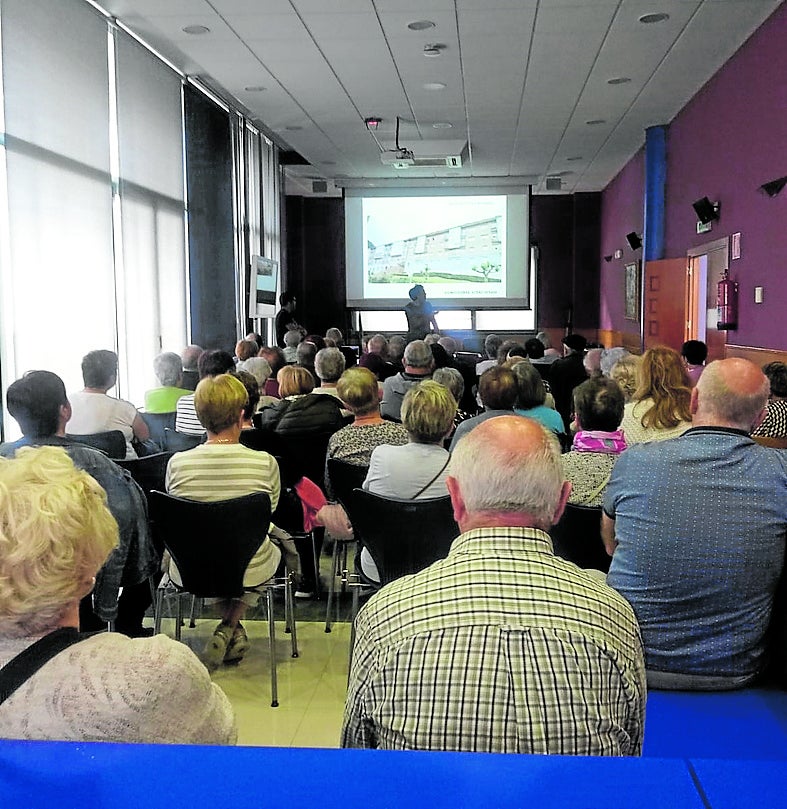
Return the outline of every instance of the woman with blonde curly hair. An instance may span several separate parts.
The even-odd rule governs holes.
[[[657,440],[663,440],[679,436],[691,426],[690,400],[691,390],[686,370],[678,352],[666,346],[654,346],[643,354],[638,371],[638,385],[630,402],[626,404],[621,428],[624,432],[627,445]]]
[[[118,527],[106,504],[106,493],[91,475],[75,467],[64,448],[48,446],[20,448],[14,460],[0,459],[0,737],[48,740],[224,744],[236,741],[236,728],[230,703],[187,646],[161,635],[133,640],[119,633],[79,634],[79,600],[93,588],[96,574],[118,541]]]

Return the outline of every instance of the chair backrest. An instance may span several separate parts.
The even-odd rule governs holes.
[[[282,487],[294,485],[301,477],[307,477],[324,490],[325,461],[328,443],[332,434],[331,432],[309,435],[287,435],[277,434],[278,449],[275,454],[279,457],[279,464],[282,483]]]
[[[370,552],[379,572],[381,584],[385,584],[402,576],[419,571],[436,561],[446,557],[453,541],[461,533],[454,519],[449,496],[425,500],[396,500],[385,498],[357,488],[353,490],[348,505],[348,512],[356,537]]]
[[[242,430],[240,434],[240,443],[249,448],[258,451],[266,451],[273,455],[277,454],[279,445],[278,441],[278,437],[275,432],[256,428]]]
[[[352,464],[340,459],[330,458],[327,462],[327,469],[331,487],[336,498],[347,510],[352,491],[357,488],[361,488],[368,472],[368,466],[363,466]]]
[[[204,442],[204,436],[194,436],[178,432],[165,426],[164,431],[164,451],[185,451],[193,448]]]
[[[141,457],[136,459],[120,460],[116,463],[128,470],[134,480],[139,484],[146,496],[154,490],[163,491],[165,487],[165,478],[167,465],[174,452],[169,451]]]
[[[91,446],[102,451],[112,459],[125,459],[127,450],[126,440],[122,432],[118,430],[113,430],[88,434],[66,434],[66,438],[72,440]]]
[[[269,527],[271,514],[270,499],[268,493],[260,492],[233,499],[207,503],[188,500],[153,490],[149,499],[151,523],[155,540],[162,543],[171,554],[181,576],[184,589],[199,597],[235,598],[242,597],[244,572],[265,538]]]
[[[602,508],[571,504],[567,504],[561,519],[550,531],[552,537],[555,554],[575,564],[580,568],[601,570],[606,573],[609,569],[611,559],[607,553],[600,532]]]
[[[148,427],[150,434],[150,439],[158,445],[161,449],[165,449],[165,428],[175,430],[176,413],[154,413],[140,412],[140,415]]]

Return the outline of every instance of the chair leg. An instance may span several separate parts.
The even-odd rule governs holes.
[[[155,600],[156,606],[154,617],[154,634],[160,634],[161,630],[161,624],[163,607],[164,587],[158,589]]]
[[[294,658],[299,657],[299,653],[297,641],[297,635],[292,584],[292,575],[291,571],[286,571],[285,582],[285,618],[287,622],[291,636],[291,646],[292,650],[291,655]]]
[[[273,609],[273,590],[269,586],[266,590],[266,599],[268,615],[269,631],[270,666],[271,670],[271,707],[278,707],[277,670],[277,666],[275,650],[275,625]]]
[[[338,540],[334,540],[334,544],[331,565],[331,571],[329,577],[328,594],[326,612],[325,633],[331,633],[332,611],[333,603],[335,595],[335,583],[338,569],[341,558],[341,547],[344,545]]]
[[[175,639],[181,642],[182,609],[182,601],[181,594],[179,591],[176,595],[176,609],[175,632]]]
[[[315,596],[319,598],[320,592],[320,559],[317,546],[317,542],[315,532],[313,529],[310,533],[312,546],[314,563],[315,589]]]
[[[350,640],[349,648],[348,671],[348,686],[349,684],[354,648],[355,636],[355,621],[359,608],[359,587],[353,587],[353,593]]]
[[[192,599],[191,606],[189,628],[196,628],[195,617],[197,597],[194,595],[192,595]]]

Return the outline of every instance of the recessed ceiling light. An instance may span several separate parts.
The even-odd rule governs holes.
[[[210,32],[209,28],[203,25],[188,25],[182,28],[183,32],[190,35],[202,35],[206,34]]]
[[[304,128],[303,127],[299,125],[287,125],[289,126],[285,126],[285,130],[290,131],[300,131]]]
[[[442,46],[434,44],[428,44],[424,46],[423,52],[424,56],[433,58],[441,55],[442,50]]]
[[[590,126],[594,126],[601,125],[606,123],[606,119],[594,119],[586,121],[586,125]]]
[[[643,24],[650,24],[657,23],[665,21],[669,19],[669,14],[662,12],[655,13],[650,13],[643,15],[639,17],[639,22]]]
[[[429,29],[435,27],[435,22],[428,20],[419,20],[408,23],[407,27],[411,30],[416,31],[420,31]]]
[[[454,126],[449,122],[434,122],[431,126],[435,129],[449,129]]]
[[[631,79],[628,77],[616,77],[607,80],[607,84],[612,85],[620,85],[625,84],[631,82]]]
[[[437,91],[442,90],[446,88],[447,84],[440,82],[428,82],[423,85],[424,90]]]
[[[246,92],[262,92],[267,90],[266,86],[258,85],[251,85],[243,87]]]
[[[566,158],[567,162],[572,162],[584,160],[582,156],[571,156]]]

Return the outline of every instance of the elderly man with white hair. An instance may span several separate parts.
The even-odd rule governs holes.
[[[602,582],[553,554],[548,529],[560,518],[571,487],[563,479],[558,441],[534,420],[505,415],[480,424],[454,451],[447,483],[460,533],[446,559],[385,586],[359,613],[342,736],[344,747],[593,755],[638,755],[641,751],[646,693],[643,651],[634,614],[627,602]]]
[[[425,379],[431,378],[434,365],[433,355],[428,345],[422,340],[414,340],[406,346],[404,356],[404,370],[386,379],[383,384],[383,396],[381,406],[381,414],[386,418],[400,422],[402,402],[407,391]]]

